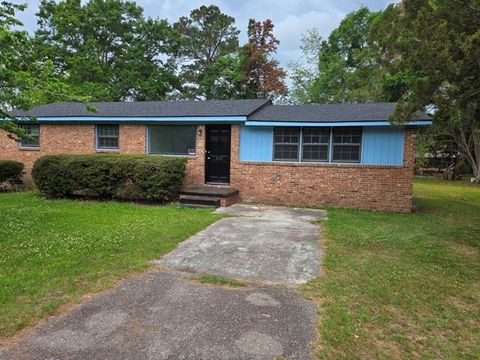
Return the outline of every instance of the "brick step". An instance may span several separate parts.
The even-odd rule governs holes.
[[[212,196],[198,195],[180,194],[180,204],[187,207],[191,207],[212,208],[216,208],[220,207],[220,198]]]

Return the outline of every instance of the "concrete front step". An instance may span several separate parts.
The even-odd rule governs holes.
[[[239,190],[228,187],[198,186],[184,188],[180,194],[180,203],[185,206],[194,207],[210,207],[215,208],[223,206],[229,206],[235,203],[239,200]]]
[[[220,207],[220,198],[216,197],[209,196],[195,195],[181,194],[180,197],[180,202],[183,206],[192,207],[204,207],[215,208]]]

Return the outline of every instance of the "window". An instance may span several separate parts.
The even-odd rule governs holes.
[[[149,126],[149,152],[153,154],[174,155],[191,155],[195,153],[196,143],[196,126],[188,126],[181,125],[177,126]]]
[[[298,154],[299,147],[299,143],[300,135],[299,137],[300,129],[298,128],[284,127],[274,128],[274,155],[273,159],[279,161],[297,161],[299,157]]]
[[[97,125],[97,149],[119,149],[119,125]]]
[[[39,125],[37,124],[23,124],[19,126],[25,131],[25,137],[20,140],[20,145],[21,147],[25,147],[32,148],[39,147],[40,143],[39,141],[40,139],[40,134]]]
[[[332,161],[343,162],[360,162],[360,150],[362,134],[362,128],[358,127],[338,127],[333,129],[333,152]]]
[[[329,146],[330,128],[303,128],[302,131],[303,136],[302,139],[303,150],[302,155],[302,161],[310,162],[317,161],[329,161]]]

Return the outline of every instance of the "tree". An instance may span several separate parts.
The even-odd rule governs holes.
[[[38,15],[39,29],[36,33],[37,54],[38,58],[52,61],[57,72],[67,78],[69,84],[81,94],[90,96],[95,100],[113,101],[128,100],[151,100],[164,99],[176,86],[175,68],[173,62],[165,59],[165,55],[174,52],[174,34],[166,20],[146,19],[143,15],[143,9],[133,2],[121,0],[90,0],[84,4],[79,0],[64,0],[59,2],[52,0],[42,0]]]
[[[182,80],[185,84],[182,90],[183,98],[194,99],[209,99],[218,98],[221,87],[213,75],[217,73],[228,72],[231,68],[233,59],[238,49],[238,37],[239,31],[234,25],[235,21],[233,17],[223,14],[217,6],[211,5],[192,10],[189,17],[182,17],[173,25],[179,36],[179,47],[177,56],[183,61],[181,76]]]
[[[436,108],[433,130],[438,135],[446,135],[455,140],[459,152],[472,167],[476,181],[480,183],[480,14],[480,0],[405,0],[399,4],[389,6],[375,27],[374,32],[381,46],[385,66],[407,76],[408,80],[404,82],[404,91],[391,119],[400,122],[410,119],[413,112],[431,104]]]
[[[328,40],[322,40],[317,30],[312,30],[303,38],[301,47],[305,57],[310,64],[304,65],[298,62],[291,65],[292,71],[293,89],[292,93],[295,101],[305,103],[372,102],[386,100],[395,100],[388,96],[387,97],[383,87],[386,74],[379,61],[380,52],[376,43],[370,35],[370,29],[380,14],[379,12],[371,12],[365,6],[347,15],[336,29],[331,32]]]
[[[15,108],[25,109],[43,103],[65,99],[81,101],[86,99],[75,95],[74,91],[65,83],[63,78],[55,72],[53,64],[49,61],[41,61],[35,58],[33,42],[26,31],[21,30],[22,24],[16,17],[16,12],[25,10],[26,4],[15,4],[8,2],[0,2],[0,9],[0,124],[0,128],[10,134],[11,137],[17,139],[25,133],[18,127],[13,118],[9,115],[9,111]]]
[[[280,67],[278,61],[272,58],[272,54],[276,53],[279,43],[273,33],[274,25],[270,19],[260,22],[250,18],[248,26],[248,42],[242,50],[243,62],[243,68],[245,80],[245,97],[260,98],[269,98],[287,95],[288,89],[285,82],[286,74],[284,69]]]
[[[289,64],[290,70],[290,75],[293,85],[290,91],[290,97],[297,103],[309,103],[314,102],[314,97],[312,91],[312,86],[319,76],[319,66],[318,62],[319,56],[319,51],[321,47],[323,39],[316,28],[307,31],[307,34],[302,35],[300,48],[303,54],[302,61],[299,61]]]

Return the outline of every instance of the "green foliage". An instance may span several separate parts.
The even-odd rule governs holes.
[[[152,267],[149,261],[160,257],[172,249],[180,242],[204,228],[219,218],[211,210],[182,208],[174,205],[162,206],[147,206],[128,203],[101,201],[46,200],[34,192],[0,193],[0,338],[4,339],[23,328],[33,325],[49,315],[54,315],[60,306],[81,300],[83,295],[92,294],[114,287],[119,280]]]
[[[15,124],[7,112],[13,108],[27,109],[33,106],[49,102],[64,100],[86,101],[87,97],[78,96],[74,88],[67,84],[64,77],[56,71],[53,61],[42,57],[38,57],[35,50],[35,44],[26,31],[21,30],[22,24],[16,17],[17,12],[25,9],[27,5],[17,5],[7,2],[0,2],[0,120],[0,129],[4,130],[15,138],[21,137],[25,133]]]
[[[231,78],[235,78],[237,74],[227,74],[235,70],[234,57],[238,49],[238,37],[239,31],[234,25],[236,19],[221,12],[217,6],[211,5],[202,7],[192,10],[189,17],[183,16],[173,25],[179,36],[178,59],[185,63],[182,67],[181,76],[183,82],[182,97],[188,99],[214,99],[224,97],[222,90]]]
[[[379,65],[380,57],[380,50],[370,34],[371,27],[378,19],[380,12],[371,12],[365,6],[347,15],[336,29],[331,32],[328,40],[323,40],[315,29],[311,30],[307,35],[303,37],[301,47],[306,59],[310,64],[295,63],[291,65],[293,84],[292,96],[295,102],[307,103],[370,102],[388,100],[395,100],[393,91],[385,92],[383,86],[386,73]]]
[[[429,1],[423,0],[406,0],[396,5],[390,5],[376,23],[372,31],[382,50],[383,66],[391,73],[399,74],[395,80],[401,80],[401,99],[392,117],[394,121],[404,121],[410,118],[413,112],[428,105],[434,105],[436,109],[433,131],[437,137],[448,136],[456,142],[460,154],[468,161],[474,172],[475,176],[480,183],[480,75],[480,29],[480,1],[476,0],[456,1],[444,0]]]
[[[162,60],[160,55],[174,51],[174,38],[173,31],[166,20],[155,20],[143,17],[143,9],[133,2],[120,0],[91,0],[85,3],[75,0],[54,1],[50,0],[42,0],[38,15],[39,28],[35,38],[37,56],[52,61],[56,73],[65,78],[68,85],[76,89],[79,94],[90,97],[98,101],[141,100],[155,100],[162,99],[176,86],[175,67],[171,60]]]
[[[7,183],[12,184],[10,185],[18,184],[22,183],[22,176],[24,167],[23,163],[11,160],[0,160],[0,184]]]
[[[50,197],[65,197],[78,196],[97,197],[111,199],[161,201],[170,201],[176,199],[180,190],[185,172],[186,160],[182,158],[154,157],[147,159],[141,156],[107,155],[53,155],[42,157],[35,162],[32,173],[36,186],[45,194]]]

